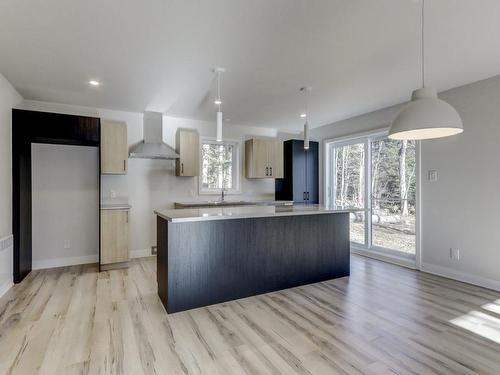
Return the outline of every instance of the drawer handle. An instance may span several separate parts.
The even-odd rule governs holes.
[[[184,166],[182,162],[181,164],[181,172],[183,175],[184,171]]]

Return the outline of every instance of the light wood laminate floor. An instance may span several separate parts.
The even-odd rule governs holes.
[[[0,299],[0,374],[229,374],[500,374],[500,293],[356,256],[352,260],[352,276],[171,315],[166,314],[156,294],[155,258],[135,259],[128,270],[116,270],[99,273],[95,264],[36,271]]]

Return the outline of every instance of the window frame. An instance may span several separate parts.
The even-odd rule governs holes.
[[[228,145],[232,145],[233,147],[232,175],[233,183],[233,188],[224,190],[227,195],[241,194],[241,144],[241,140],[227,139],[219,142],[213,137],[201,137],[199,147],[200,150],[199,155],[199,159],[200,173],[198,179],[198,190],[199,195],[221,195],[221,189],[205,188],[203,186],[203,144]]]

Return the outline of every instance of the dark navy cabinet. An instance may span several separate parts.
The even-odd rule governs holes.
[[[309,150],[304,150],[304,144],[303,140],[289,140],[284,142],[284,178],[275,180],[275,200],[292,200],[296,203],[308,203],[315,204],[319,203],[319,142],[310,142],[310,146]]]

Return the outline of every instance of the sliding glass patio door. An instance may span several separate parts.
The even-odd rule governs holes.
[[[355,247],[411,258],[415,258],[416,246],[416,166],[416,143],[412,141],[399,141],[389,140],[385,134],[374,135],[327,143],[328,156],[327,161],[327,202],[337,208],[346,208],[359,210],[351,215],[351,241]]]
[[[359,210],[351,215],[351,241],[363,245],[368,244],[366,233],[365,213],[367,209],[366,188],[366,145],[363,142],[359,143],[354,143],[340,144],[335,147],[331,148],[332,159],[333,163],[332,168],[333,175],[331,192],[333,193],[332,200],[335,208],[350,208]]]

